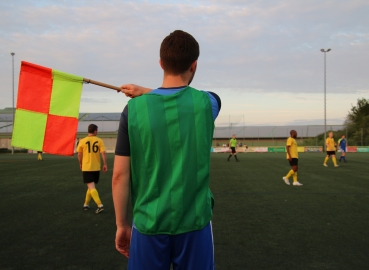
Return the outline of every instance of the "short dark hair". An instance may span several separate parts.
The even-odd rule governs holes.
[[[98,128],[97,125],[93,124],[90,124],[88,127],[88,133],[92,133],[91,134],[95,132]]]
[[[160,51],[160,57],[163,67],[164,71],[170,74],[175,75],[179,75],[187,71],[193,62],[198,59],[200,53],[199,44],[193,36],[188,33],[181,30],[176,30],[165,37],[161,44]]]

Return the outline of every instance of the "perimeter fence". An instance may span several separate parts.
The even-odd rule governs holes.
[[[286,140],[289,136],[292,129],[296,130],[298,134],[297,144],[307,146],[324,146],[324,133],[325,129],[324,125],[251,125],[246,122],[244,115],[230,115],[228,116],[220,116],[216,119],[215,124],[213,146],[220,146],[227,145],[233,134],[235,134],[240,144],[252,146],[284,146]],[[99,126],[99,136],[103,137],[110,148],[114,149],[119,125],[120,113],[80,113],[77,138],[81,138],[86,136],[88,125],[93,123]],[[360,146],[369,145],[369,127],[364,127],[355,131],[351,130],[343,125],[332,125],[328,124],[326,127],[326,132],[333,131],[336,142],[343,135],[345,135],[349,145],[353,145]],[[0,149],[11,149],[11,140],[13,124],[11,114],[0,114]]]
[[[356,130],[352,130],[344,125],[335,125],[327,124],[326,126],[322,125],[251,125],[247,124],[243,115],[231,115],[227,116],[219,116],[215,122],[214,140],[217,145],[227,144],[232,135],[235,135],[240,143],[252,146],[281,146],[285,144],[285,140],[290,136],[290,130],[296,130],[298,134],[298,144],[306,146],[324,146],[324,132],[333,132],[335,140],[338,141],[344,134],[350,146],[351,145],[362,146],[369,145],[369,127],[363,127]]]

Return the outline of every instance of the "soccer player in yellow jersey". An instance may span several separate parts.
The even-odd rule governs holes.
[[[332,158],[332,160],[334,164],[334,167],[339,167],[339,165],[337,165],[335,154],[337,144],[335,142],[333,136],[333,132],[331,132],[328,134],[328,138],[326,140],[326,151],[327,155],[324,161],[323,166],[328,167],[328,165],[326,164],[329,159],[330,155]]]
[[[99,197],[98,191],[96,190],[95,185],[99,182],[100,170],[100,153],[103,159],[103,172],[107,172],[107,161],[105,148],[104,144],[102,140],[96,136],[98,131],[98,127],[91,123],[88,127],[88,136],[80,140],[77,148],[79,164],[83,174],[83,182],[87,185],[87,189],[85,201],[83,208],[85,210],[89,210],[89,203],[92,197],[98,207],[95,213],[98,214],[104,210],[103,205]]]
[[[42,155],[42,151],[37,151],[37,157],[38,161],[43,161]]]
[[[230,161],[230,159],[232,156],[233,155],[238,163],[239,161],[237,157],[237,153],[236,151],[237,141],[236,136],[234,133],[231,140],[230,138],[230,141],[229,146],[231,150],[231,154],[229,156],[227,160]]]
[[[290,136],[287,140],[286,147],[287,154],[287,158],[290,164],[291,168],[291,169],[285,177],[283,177],[284,182],[288,185],[290,185],[289,179],[292,175],[293,177],[293,185],[296,186],[301,186],[304,184],[299,183],[297,178],[298,164],[298,156],[297,145],[296,141],[297,133],[294,129],[290,131]]]

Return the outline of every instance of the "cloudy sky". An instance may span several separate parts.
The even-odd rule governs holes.
[[[12,107],[12,61],[11,52],[15,53],[15,87],[17,91],[20,62],[23,60],[117,86],[128,83],[133,83],[154,88],[162,85],[162,71],[158,63],[160,43],[173,30],[180,29],[191,33],[200,43],[200,54],[197,73],[192,84],[195,88],[216,92],[221,98],[223,104],[219,119],[240,118],[248,125],[303,125],[324,123],[324,54],[319,49],[332,49],[327,55],[327,124],[341,124],[351,107],[361,97],[369,98],[369,1],[365,0],[303,0],[268,1],[264,0],[164,1],[84,1],[0,0],[0,108]],[[129,99],[111,90],[86,84],[83,89],[80,112],[120,112]]]

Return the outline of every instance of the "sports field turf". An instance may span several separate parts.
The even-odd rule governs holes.
[[[299,181],[305,185],[301,187],[286,186],[282,178],[290,169],[283,153],[248,153],[239,155],[240,162],[226,161],[228,154],[211,154],[211,187],[215,197],[215,204],[213,221],[216,269],[369,269],[369,153],[348,153],[348,163],[339,163],[342,167],[334,168],[330,160],[328,169],[322,166],[324,153],[300,153],[299,166]],[[85,191],[78,165],[77,158],[44,155],[44,161],[40,162],[35,154],[0,154],[0,247],[0,269],[126,269],[127,260],[114,249],[115,223],[111,192],[111,180],[113,155],[109,155],[109,172],[101,175],[98,190],[106,210],[98,215],[94,213],[95,206],[89,211],[82,211]]]

